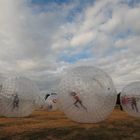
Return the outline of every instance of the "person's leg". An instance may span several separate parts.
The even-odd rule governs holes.
[[[132,110],[134,110],[134,103],[131,103]]]
[[[16,105],[17,109],[19,106],[19,102],[17,102]]]
[[[122,112],[123,110],[122,105],[120,103],[120,108]]]
[[[136,111],[137,113],[138,111],[137,103],[134,104]]]
[[[52,105],[51,106],[50,104],[49,109],[52,109]]]
[[[76,100],[74,103],[75,107],[79,108],[80,107],[76,104],[80,101]]]
[[[79,101],[79,103],[87,112],[87,108],[83,105],[81,101]]]

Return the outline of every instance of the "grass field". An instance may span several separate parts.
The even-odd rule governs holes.
[[[140,118],[134,118],[129,116],[124,112],[120,111],[119,109],[115,109],[111,116],[106,120],[100,123],[94,124],[80,124],[72,121],[68,119],[67,118],[63,113],[58,111],[54,112],[36,111],[29,117],[23,118],[9,118],[1,117],[0,120],[0,140],[140,140]]]

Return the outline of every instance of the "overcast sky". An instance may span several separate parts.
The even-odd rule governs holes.
[[[45,90],[54,83],[58,76],[57,76],[62,70],[70,65],[82,63],[86,63],[92,64],[106,71],[112,78],[117,89],[120,90],[127,84],[134,81],[140,80],[140,0],[0,0],[0,74],[17,74],[26,76],[38,82],[41,90]]]

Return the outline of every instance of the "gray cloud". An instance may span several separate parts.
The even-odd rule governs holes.
[[[68,19],[72,10],[78,7],[80,3],[76,2],[59,5],[55,3],[48,5],[37,5],[29,3],[31,1],[23,0],[1,0],[0,3],[0,65],[2,74],[18,74],[26,76],[37,81],[41,89],[44,90],[52,86],[57,84],[60,78],[60,74],[63,69],[71,64],[65,60],[59,60],[62,54],[70,56],[77,54],[88,48],[91,53],[90,58],[79,59],[77,63],[86,63],[93,64],[103,69],[111,75],[118,90],[119,90],[128,83],[136,80],[140,80],[140,46],[139,48],[140,40],[140,3],[134,4],[131,8],[128,3],[118,0],[110,1],[112,0],[97,1],[93,4],[85,6],[81,11],[74,14],[72,20]]]

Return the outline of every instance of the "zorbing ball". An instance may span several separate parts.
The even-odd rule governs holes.
[[[122,106],[124,111],[125,111],[130,115],[136,117],[140,117],[140,81],[138,82],[134,82],[130,84],[123,88],[123,90],[122,90],[120,99],[121,103]]]
[[[43,109],[43,107],[45,103],[44,99],[42,97],[40,94],[40,93],[36,96],[35,105],[35,109],[38,110]]]
[[[0,75],[0,93],[1,95],[2,88],[2,84],[6,77],[5,77],[2,75]],[[2,99],[0,95],[0,116],[2,116],[1,103],[1,101]]]
[[[49,94],[46,94],[44,100],[45,98],[45,102],[44,107],[47,111],[56,111],[58,108],[57,97],[57,93],[53,92]]]
[[[115,89],[111,78],[103,71],[99,69],[92,66],[75,66],[75,67],[68,69],[62,77],[62,79],[60,83],[58,91],[59,91],[58,97],[59,105],[60,110],[64,111],[67,117],[77,122],[84,123],[96,123],[105,120],[111,113],[114,108],[115,104],[116,104],[117,94]]]
[[[29,116],[35,108],[36,99],[38,92],[39,94],[39,90],[38,88],[34,82],[26,78],[22,77],[13,77],[5,80],[5,81],[2,85],[2,89],[0,95],[0,102],[1,114],[2,112],[3,116],[10,117],[22,117]]]

